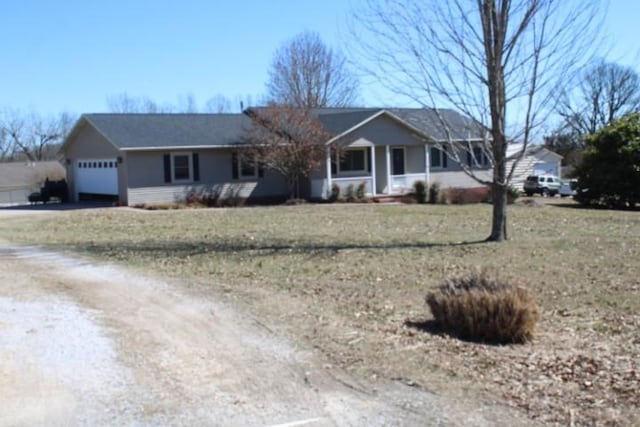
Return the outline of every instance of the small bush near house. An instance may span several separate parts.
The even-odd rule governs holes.
[[[356,201],[364,201],[366,198],[366,191],[367,183],[363,180],[356,188],[355,193],[355,197]]]
[[[307,200],[300,198],[289,198],[283,203],[288,206],[297,205],[302,205],[307,203]]]
[[[520,191],[518,190],[514,187],[510,185],[510,186],[507,187],[507,204],[513,204],[520,196]],[[486,187],[488,188],[487,196],[487,200],[486,201],[490,203],[492,202],[492,190],[490,187]]]
[[[522,343],[532,339],[539,316],[538,307],[531,293],[519,283],[499,280],[484,273],[476,273],[465,276],[446,279],[441,284],[438,289],[427,294],[426,301],[438,325],[449,334],[468,340],[498,343]]]
[[[488,187],[477,187],[475,188],[451,188],[446,191],[447,195],[447,199],[450,204],[468,204],[483,203],[490,199],[490,191]]]
[[[507,203],[509,204],[513,204],[520,196],[520,191],[516,189],[516,188],[510,185],[507,189]]]
[[[331,192],[329,197],[329,201],[331,202],[335,202],[339,200],[341,191],[339,186],[337,184],[333,183],[331,187]]]
[[[423,204],[427,202],[427,195],[428,197],[426,183],[423,181],[419,180],[419,181],[414,182],[413,188],[414,192],[415,200],[416,198],[417,203]]]
[[[348,202],[352,202],[356,201],[356,199],[355,188],[353,184],[349,184],[346,188],[344,194],[344,199]]]
[[[134,205],[133,207],[138,209],[151,210],[171,210],[182,209],[186,208],[186,204],[182,203],[172,202],[148,202]]]
[[[432,204],[436,204],[440,202],[440,185],[438,182],[434,182],[430,185],[428,193],[428,203]]]

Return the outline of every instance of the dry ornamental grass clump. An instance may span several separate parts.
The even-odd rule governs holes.
[[[426,300],[437,323],[445,331],[460,338],[477,341],[501,343],[522,343],[532,339],[539,316],[538,307],[531,293],[519,283],[500,280],[483,273],[476,273],[465,276],[445,279],[436,291],[428,292]]]

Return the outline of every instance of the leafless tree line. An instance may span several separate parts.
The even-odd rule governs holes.
[[[194,95],[190,94],[183,96],[179,96],[177,104],[162,104],[148,97],[144,96],[136,97],[124,92],[119,94],[107,97],[107,103],[108,111],[114,113],[150,113],[154,114],[165,113],[237,113],[250,106],[264,103],[263,98],[259,96],[248,95],[242,96],[238,95],[232,99],[221,94],[217,94],[206,101],[202,107],[199,106]]]
[[[26,113],[8,109],[0,113],[0,161],[34,161],[52,160],[58,158],[58,150],[73,125],[75,118],[70,114],[65,112],[55,115],[45,117],[34,112]]]

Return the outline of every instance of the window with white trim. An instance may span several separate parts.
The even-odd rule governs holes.
[[[171,174],[173,182],[184,182],[193,180],[193,172],[192,157],[191,153],[171,153]]]
[[[447,160],[447,155],[445,151],[437,147],[431,147],[430,152],[430,164],[431,168],[438,169],[443,169],[447,168],[448,158]]]
[[[489,161],[488,157],[483,149],[479,146],[472,147],[472,152],[467,151],[467,162],[468,166],[473,167],[478,167],[480,168],[489,166]]]
[[[258,169],[257,164],[254,160],[241,157],[239,159],[239,173],[241,178],[254,178],[258,176]]]
[[[342,156],[339,160],[338,165],[338,172],[367,172],[367,152],[366,148],[360,148],[358,149],[348,149],[343,151]]]

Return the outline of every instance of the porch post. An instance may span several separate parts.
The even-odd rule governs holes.
[[[425,156],[425,182],[428,189],[430,186],[430,147],[427,143],[424,146],[425,153],[424,158]]]
[[[371,161],[371,164],[372,183],[371,196],[375,196],[377,191],[376,182],[376,172],[375,151],[375,145],[371,145],[371,158],[368,160]]]
[[[390,195],[392,192],[391,170],[390,148],[390,146],[385,144],[386,169],[387,181],[387,189],[386,193]]]
[[[327,188],[324,197],[328,198],[331,193],[332,188],[331,159],[331,147],[327,145],[326,152],[326,163],[327,181],[326,179],[327,184]]]

